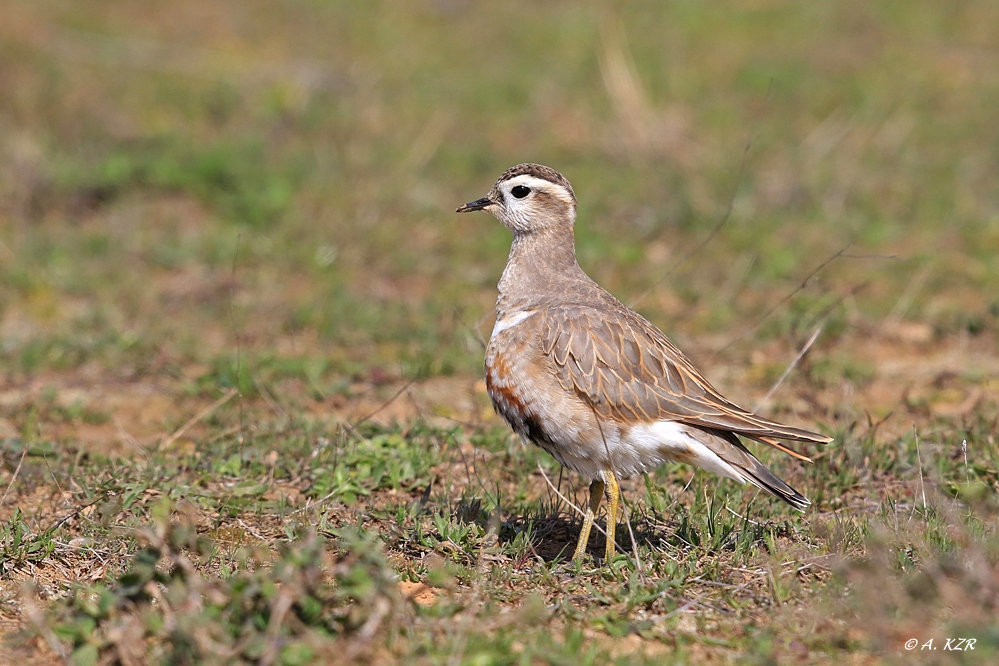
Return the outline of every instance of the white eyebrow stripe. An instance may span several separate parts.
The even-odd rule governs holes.
[[[514,327],[533,315],[537,314],[538,310],[524,310],[503,318],[496,321],[491,337],[495,337],[499,333],[510,328]]]
[[[521,174],[504,182],[504,189],[509,192],[515,187],[520,186],[524,186],[529,188],[536,192],[544,192],[550,195],[554,196],[570,206],[575,207],[576,204],[574,196],[571,191],[561,184],[526,174]]]
[[[551,191],[555,189],[562,190],[566,190],[562,185],[540,178],[526,174],[522,174],[506,181],[511,187],[518,186],[525,186],[535,190],[547,191]]]

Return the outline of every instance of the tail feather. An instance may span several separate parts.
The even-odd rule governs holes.
[[[778,477],[765,466],[744,446],[735,433],[723,431],[709,431],[715,438],[712,448],[724,461],[741,473],[747,481],[787,503],[799,511],[805,511],[811,504],[810,500]],[[787,450],[782,447],[772,444],[782,450]],[[811,461],[800,455],[795,456]]]
[[[753,470],[744,470],[748,475],[750,482],[802,512],[812,505],[810,500],[771,472],[754,458],[755,465]]]

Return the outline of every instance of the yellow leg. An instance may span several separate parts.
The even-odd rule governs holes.
[[[596,512],[601,502],[605,486],[604,482],[599,480],[593,480],[590,486],[590,495],[588,507],[581,530],[574,554],[572,559],[580,559],[585,553],[590,533]]]
[[[620,494],[619,485],[615,475],[612,471],[605,471],[603,474],[608,496],[608,504],[606,526],[606,534],[607,538],[605,560],[609,561],[613,558],[616,552],[615,531],[618,518],[619,500]]]

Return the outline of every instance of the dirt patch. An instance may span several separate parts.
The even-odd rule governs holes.
[[[962,418],[995,403],[999,390],[999,364],[993,335],[956,336],[931,343],[921,334],[916,338],[902,336],[857,336],[839,344],[850,349],[852,362],[864,368],[864,377],[815,392],[795,370],[775,393],[769,406],[776,415],[806,424],[873,418],[879,420],[891,414],[884,427],[896,435],[911,431],[913,421],[925,421],[935,417]],[[0,437],[17,437],[27,412],[35,408],[41,437],[54,441],[78,441],[84,448],[105,453],[123,454],[165,438],[211,403],[211,398],[190,396],[185,380],[118,380],[92,366],[83,379],[80,373],[48,374],[0,387]],[[270,390],[267,398],[256,398],[243,406],[266,405],[277,400],[276,410],[298,410],[315,418],[357,424],[363,421],[386,425],[420,419],[439,426],[502,424],[492,411],[483,380],[474,376],[439,377],[410,382],[379,377],[372,381],[353,382],[345,393],[323,399],[310,398],[311,387],[300,381],[282,381],[280,391]],[[743,368],[724,367],[723,385],[750,386],[757,365],[774,363],[770,356],[754,354]],[[813,363],[836,351],[817,350],[809,360]],[[196,423],[186,436],[195,439],[200,431]]]

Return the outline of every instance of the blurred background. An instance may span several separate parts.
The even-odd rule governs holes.
[[[803,414],[824,402],[829,420],[892,410],[899,399],[923,414],[967,409],[997,387],[996,333],[999,310],[999,7],[992,1],[799,3],[761,0],[714,2],[472,2],[440,0],[366,2],[210,1],[143,2],[12,0],[0,5],[0,361],[8,408],[48,386],[86,403],[96,386],[134,396],[139,385],[170,385],[174,397],[238,386],[247,397],[262,389],[340,408],[362,394],[414,379],[458,378],[480,396],[453,409],[464,413],[485,404],[474,384],[511,235],[489,216],[455,216],[455,206],[483,195],[503,169],[525,160],[549,164],[570,178],[580,201],[577,241],[583,269],[668,332],[721,386],[743,401],[763,395],[817,327],[822,332],[802,370],[814,395],[777,394],[777,403]],[[469,392],[444,383],[435,409],[446,414],[448,397]]]
[[[999,340],[999,3],[989,0],[527,2],[250,0],[0,0],[0,488],[0,634],[28,629],[22,645],[0,640],[1,663],[52,663],[72,649],[72,663],[151,663],[180,645],[170,663],[234,663],[348,661],[368,648],[384,663],[602,663],[595,650],[633,664],[648,646],[648,663],[758,658],[761,664],[899,655],[907,641],[975,636],[981,643],[962,663],[996,663]],[[484,195],[504,169],[524,161],[545,163],[569,177],[579,198],[578,257],[589,274],[668,333],[722,392],[749,409],[836,437],[809,466],[757,447],[762,460],[815,503],[801,516],[748,490],[680,465],[623,484],[641,560],[575,566],[552,560],[577,538],[577,518],[542,479],[543,470],[580,504],[587,485],[535,447],[522,447],[492,413],[482,380],[482,356],[511,234],[488,215],[455,215],[455,207]],[[431,593],[427,613],[397,602],[415,587]],[[115,584],[134,554],[140,583]],[[162,553],[166,538],[178,552],[153,565],[147,543]],[[329,574],[337,587],[332,597],[309,586]],[[274,662],[281,636],[301,639]],[[328,547],[301,535],[302,525],[330,540]]]

